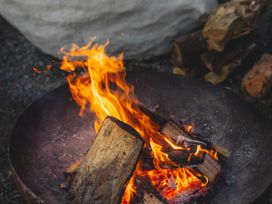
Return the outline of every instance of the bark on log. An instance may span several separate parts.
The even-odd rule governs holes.
[[[271,89],[272,85],[272,54],[264,54],[261,58],[254,66],[245,76],[242,82],[242,86],[246,93],[250,95],[252,97],[262,97],[268,94]]]
[[[142,202],[140,203],[147,204],[162,204],[167,203],[166,199],[163,197],[161,195],[154,186],[153,186],[148,178],[143,176],[139,177],[140,176],[136,176],[135,180],[138,187],[139,188],[136,188],[140,190],[139,194],[140,193],[142,197]]]
[[[254,26],[254,22],[256,18],[266,4],[266,0],[258,0],[254,1],[248,0],[233,0],[220,5],[215,10],[215,11],[211,13],[204,27],[202,32],[204,37],[207,41],[208,47],[211,50],[215,50],[221,52],[224,50],[225,46],[230,40],[235,39],[248,34],[252,31]]]
[[[223,70],[221,69],[226,69],[223,67],[229,67],[228,70],[233,70],[242,63],[242,62],[248,55],[252,50],[255,47],[254,38],[253,36],[249,36],[249,37],[241,39],[236,40],[232,42],[227,46],[223,52],[209,51],[203,53],[201,57],[202,61],[206,67],[206,68],[215,73],[218,74]]]
[[[79,168],[81,163],[82,163],[83,158],[80,158],[80,159],[74,162],[68,167],[66,168],[64,172],[64,176],[68,176],[72,174],[75,174]]]
[[[175,150],[170,147],[167,147],[162,149],[162,151],[168,155],[169,159],[170,159],[174,162],[181,167],[187,166],[191,166],[199,164],[203,162],[204,154],[200,157],[191,156],[191,153],[194,153],[195,151],[179,150]],[[143,149],[140,158],[142,159],[143,163],[148,163],[150,164],[149,165],[145,165],[143,166],[150,167],[150,169],[153,169],[151,164],[153,164],[153,159],[151,151],[153,151],[150,149]],[[167,168],[176,168],[176,166],[174,167],[170,167],[168,164]],[[163,165],[162,168],[164,168]]]
[[[202,36],[201,31],[198,31],[190,34],[182,35],[174,40],[173,44],[171,61],[174,66],[178,67],[182,67],[185,65],[189,65],[193,63],[198,59],[200,59],[200,56],[205,49],[205,41]]]
[[[236,40],[232,42],[227,46],[223,52],[219,53],[215,51],[209,51],[203,54],[201,58],[206,67],[211,71],[205,77],[206,80],[214,84],[217,84],[223,82],[229,75],[232,72],[241,65],[254,50],[256,46],[255,45],[253,38],[250,36],[251,37],[247,38]]]
[[[78,170],[72,185],[72,190],[71,203],[78,203],[86,204],[93,203],[104,203],[115,204],[121,201],[125,185],[128,180],[131,176],[136,166],[143,143],[143,142],[139,134],[133,129],[131,127],[116,119],[108,116],[104,121],[98,133],[96,138],[90,147]]]

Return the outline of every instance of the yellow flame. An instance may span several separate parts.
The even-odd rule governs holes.
[[[169,159],[167,154],[162,151],[162,145],[160,141],[164,140],[174,149],[184,149],[178,146],[158,132],[159,128],[153,121],[138,108],[139,101],[135,95],[133,86],[127,83],[125,79],[126,77],[125,68],[123,62],[123,53],[116,57],[107,55],[105,51],[108,42],[103,45],[94,44],[92,41],[81,48],[74,43],[69,51],[61,50],[64,55],[63,60],[60,68],[70,73],[67,77],[67,79],[73,98],[81,108],[80,115],[86,111],[90,111],[94,113],[96,118],[94,124],[95,129],[97,132],[105,117],[112,116],[128,124],[138,131],[144,140],[146,146],[151,148],[154,161],[155,170],[143,171],[139,162],[133,175],[127,184],[122,203],[129,203],[136,192],[136,188],[134,184],[135,175],[147,176],[155,187],[168,199],[169,199],[189,188],[193,187],[201,187],[207,184],[200,181],[197,177],[203,177],[203,175],[199,175],[190,168],[161,169],[160,165],[167,163],[173,165],[173,162]],[[86,74],[80,75],[75,74],[76,69],[80,69]],[[204,150],[199,146],[195,155]],[[175,183],[175,187],[170,187],[170,179]]]

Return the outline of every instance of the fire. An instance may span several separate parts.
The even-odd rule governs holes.
[[[135,176],[142,176],[147,177],[151,182],[166,199],[170,199],[190,188],[200,188],[204,186],[208,183],[208,179],[204,176],[199,174],[189,167],[185,167],[181,168],[168,158],[168,155],[162,151],[163,147],[159,141],[165,140],[173,149],[177,149],[184,148],[175,144],[175,142],[168,139],[158,132],[159,126],[152,121],[149,117],[140,110],[138,106],[141,103],[135,95],[133,86],[127,83],[125,79],[126,77],[125,68],[123,62],[123,53],[116,57],[107,55],[105,51],[108,42],[103,45],[94,44],[92,40],[91,42],[82,47],[73,44],[69,51],[61,50],[64,55],[63,60],[60,68],[70,73],[67,77],[68,82],[73,98],[81,108],[80,115],[86,111],[90,111],[94,113],[96,117],[94,124],[95,130],[98,131],[103,120],[108,116],[112,116],[128,124],[138,131],[145,142],[145,147],[152,148],[152,155],[154,159],[154,164],[155,170],[145,171],[141,169],[141,161],[138,162],[136,170],[127,184],[122,203],[130,203],[137,190],[135,184]],[[166,169],[162,168],[162,164],[166,164],[177,167],[172,169]],[[201,151],[208,151],[199,146],[194,154],[197,156]],[[77,69],[84,71],[83,75],[77,75],[75,71]],[[190,127],[187,129],[190,131]]]

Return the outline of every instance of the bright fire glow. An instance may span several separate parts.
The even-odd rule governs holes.
[[[145,147],[151,148],[155,170],[144,171],[141,167],[141,161],[138,162],[136,170],[128,183],[123,198],[122,203],[129,203],[137,191],[134,180],[136,176],[144,176],[149,178],[152,183],[166,199],[170,199],[181,193],[185,192],[189,188],[201,188],[208,183],[208,179],[203,175],[199,174],[189,167],[180,168],[174,162],[169,159],[167,154],[162,151],[163,147],[159,141],[165,140],[173,149],[184,149],[162,135],[158,131],[159,127],[146,115],[138,108],[139,101],[134,93],[133,86],[127,83],[125,79],[126,75],[123,60],[123,55],[121,54],[117,57],[106,55],[105,48],[108,43],[101,45],[90,43],[82,47],[80,47],[74,44],[69,51],[61,50],[64,55],[61,67],[61,69],[70,73],[67,77],[68,82],[73,98],[81,108],[80,114],[82,115],[85,111],[93,111],[96,117],[94,127],[97,132],[104,119],[108,116],[112,116],[128,124],[138,131],[145,142]],[[167,164],[177,167],[172,169],[163,169],[161,164]],[[200,152],[207,151],[199,146],[194,154],[197,156]],[[78,76],[75,72],[76,69],[80,69],[85,73]]]

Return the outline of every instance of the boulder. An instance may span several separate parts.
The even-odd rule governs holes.
[[[25,36],[28,39],[46,53],[59,57],[60,55],[59,48],[75,43],[81,45],[85,43],[95,36],[98,42],[102,43],[109,39],[110,43],[108,50],[112,53],[124,51],[126,59],[145,59],[166,54],[170,50],[172,38],[180,33],[187,32],[197,26],[198,20],[201,15],[210,11],[217,5],[216,0],[172,0],[170,1],[164,0],[68,0],[0,0],[0,13],[4,17],[13,25],[19,29]]]

